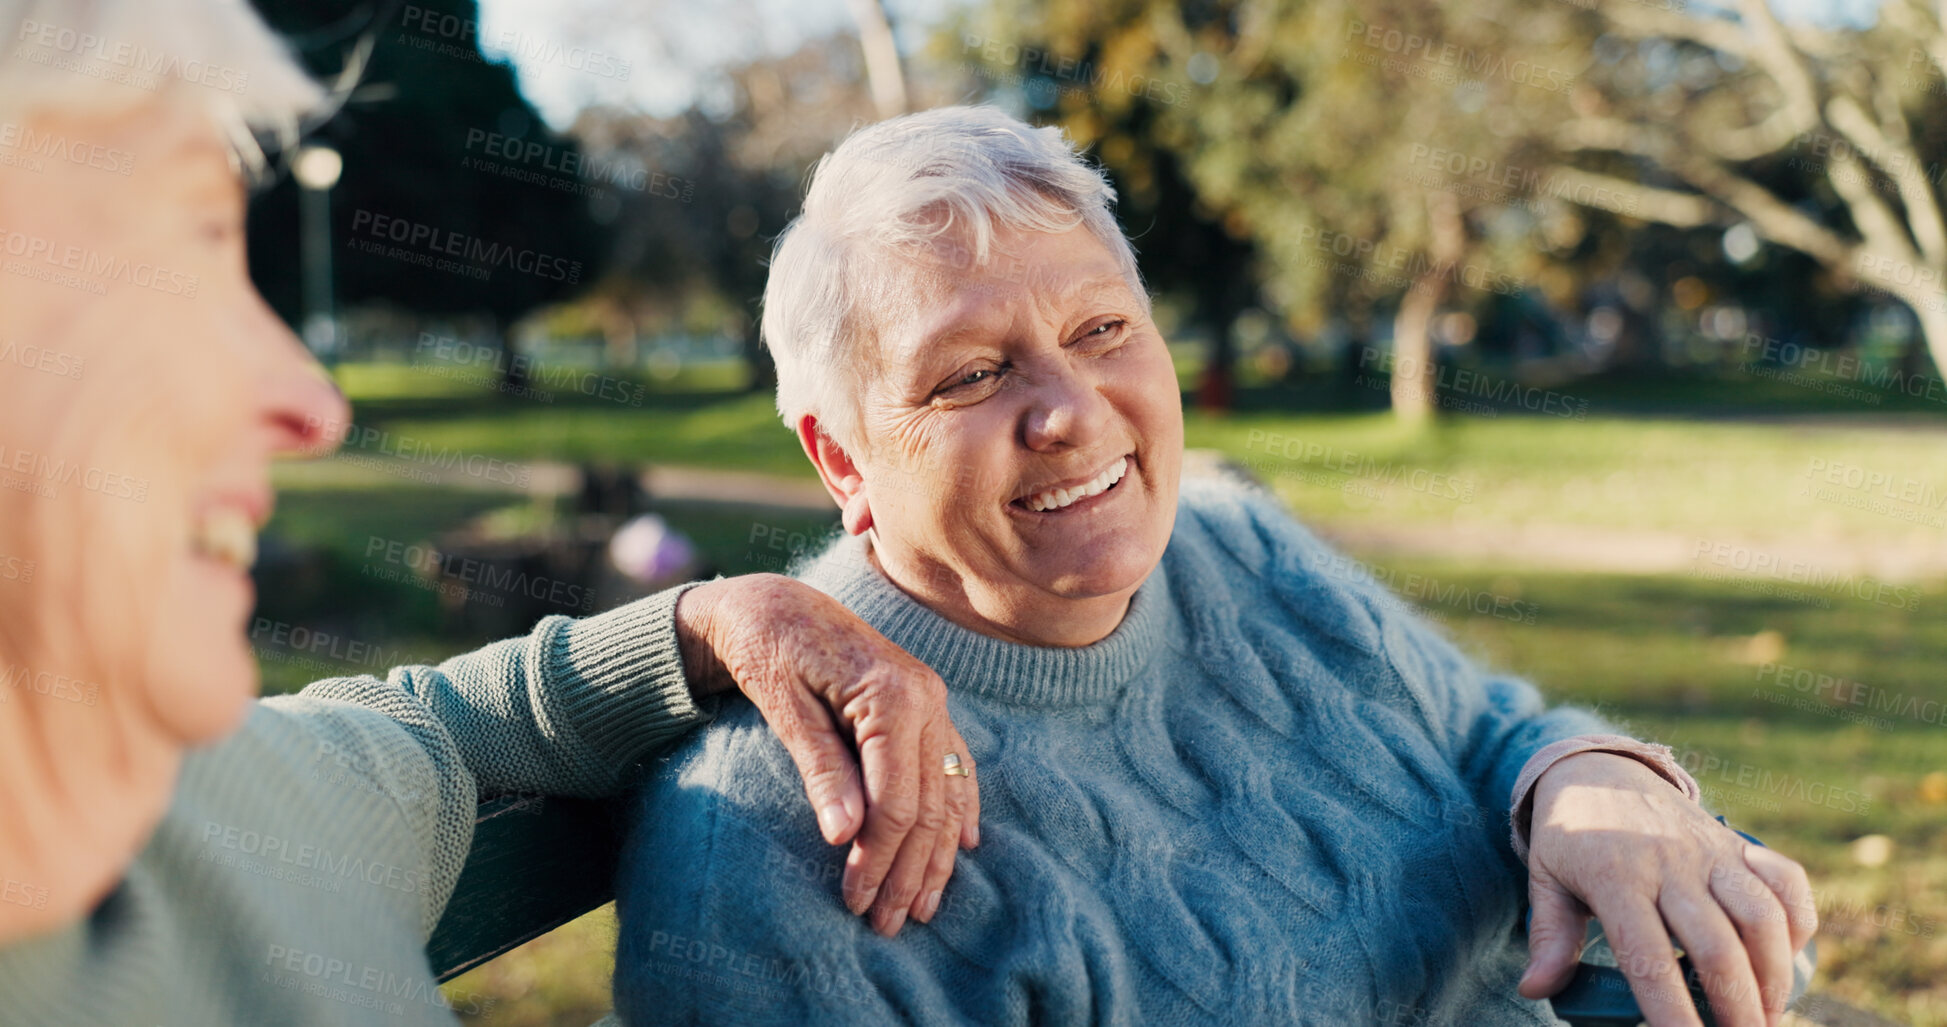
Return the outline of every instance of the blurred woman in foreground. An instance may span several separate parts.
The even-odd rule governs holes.
[[[673,590],[586,620],[548,617],[532,632],[439,665],[317,683],[298,696],[255,703],[256,666],[245,640],[256,532],[272,511],[267,467],[273,455],[328,452],[349,416],[342,397],[255,292],[245,268],[243,174],[259,160],[253,129],[289,136],[322,95],[240,0],[106,0],[85,4],[0,0],[0,281],[0,1019],[11,1024],[452,1022],[422,950],[467,855],[479,796],[504,791],[591,796],[616,795],[638,763],[708,716],[708,695],[737,686],[752,697],[799,759],[813,807],[830,843],[855,841],[844,882],[854,908],[906,908],[945,882],[935,852],[973,839],[977,797],[915,772],[961,742],[945,717],[938,678],[826,598],[781,577],[733,579]]]

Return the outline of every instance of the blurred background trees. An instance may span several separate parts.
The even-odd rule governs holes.
[[[1939,96],[1947,75],[1947,39],[1937,10],[1911,0],[1883,3],[1875,25],[1838,31],[1801,23],[1786,25],[1763,1],[1739,0],[1733,11],[1686,12],[1666,6],[1620,4],[1604,9],[1604,28],[1614,34],[1551,140],[1565,162],[1562,172],[1637,200],[1642,215],[1674,226],[1724,229],[1726,254],[1737,264],[1753,259],[1757,240],[1804,253],[1833,284],[1883,292],[1904,303],[1920,325],[1901,367],[1909,374],[1920,374],[1922,346],[1939,366],[1947,366],[1947,231],[1939,201],[1943,136]]]
[[[1937,198],[1943,137],[1937,106],[1947,48],[1937,14],[1911,0],[1886,4],[1883,17],[1779,20],[1755,0],[1731,8],[1491,0],[1458,8],[1425,0],[1208,2],[980,0],[917,24],[878,0],[850,0],[828,30],[786,52],[750,52],[721,61],[688,109],[653,116],[627,103],[590,102],[557,131],[525,102],[468,0],[349,7],[326,0],[262,0],[322,72],[340,61],[360,15],[382,21],[366,74],[322,136],[348,156],[334,201],[340,231],[353,211],[410,209],[437,226],[581,259],[588,274],[575,286],[512,274],[481,282],[340,248],[339,302],[353,310],[386,303],[422,314],[476,314],[522,338],[595,339],[617,367],[644,361],[660,339],[710,340],[709,352],[737,353],[752,388],[769,385],[769,362],[754,337],[765,253],[795,208],[808,166],[853,126],[900,109],[984,100],[1063,127],[1112,173],[1148,279],[1167,307],[1198,405],[1228,410],[1242,385],[1312,384],[1310,403],[1358,407],[1383,399],[1408,422],[1432,416],[1454,368],[1545,386],[1588,375],[1712,375],[1733,383],[1793,343],[1854,352],[1865,365],[1924,379],[1947,345],[1947,230]],[[256,267],[277,306],[295,316],[294,204],[287,184],[256,206]],[[482,133],[539,147],[554,179],[586,179],[586,190],[534,184],[512,171],[476,171]],[[562,32],[571,47],[616,22],[682,18],[674,8],[593,0]],[[590,178],[587,167],[646,172],[655,189]]]
[[[474,0],[427,0],[409,5],[384,2],[347,4],[339,0],[266,0],[258,5],[274,28],[286,34],[315,75],[335,76],[366,47],[361,74],[342,98],[342,107],[310,137],[342,153],[344,171],[332,194],[333,257],[338,305],[356,310],[410,312],[415,318],[463,316],[478,326],[487,344],[500,345],[507,327],[547,303],[579,300],[606,255],[604,207],[594,198],[534,185],[488,166],[535,173],[584,165],[578,142],[550,129],[519,92],[513,69],[481,54]],[[348,245],[379,215],[495,246],[584,263],[577,278],[500,272],[484,279],[430,268]],[[298,184],[287,175],[251,205],[251,273],[275,308],[294,323],[300,322]],[[504,159],[504,152],[530,153],[525,161]]]

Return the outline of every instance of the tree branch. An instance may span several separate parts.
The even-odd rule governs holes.
[[[1797,249],[1843,272],[1849,273],[1855,246],[1834,231],[1781,200],[1764,187],[1707,158],[1699,156],[1682,156],[1671,161],[1667,166],[1699,190],[1724,202],[1753,223],[1759,233],[1769,240]]]
[[[1919,258],[1912,256],[1908,230],[1931,266],[1947,268],[1947,233],[1943,232],[1941,213],[1915,153],[1902,139],[1906,131],[1903,117],[1894,136],[1889,137],[1852,97],[1838,94],[1827,105],[1827,120],[1851,142],[1859,156],[1884,172],[1896,182],[1908,215],[1903,224],[1854,165],[1856,159],[1849,154],[1828,163],[1827,176],[1846,201],[1864,236],[1884,235],[1888,244],[1896,239],[1910,260]]]
[[[1639,4],[1617,4],[1605,8],[1603,13],[1607,21],[1627,34],[1640,38],[1664,37],[1688,40],[1703,46],[1755,61],[1756,57],[1737,22],[1721,18],[1698,18]]]
[[[1570,200],[1588,206],[1599,206],[1575,198],[1580,194],[1595,195],[1598,190],[1604,190],[1619,196],[1623,209],[1607,208],[1617,213],[1685,228],[1696,227],[1724,221],[1727,210],[1708,196],[1658,188],[1565,165],[1549,168],[1548,179],[1564,186]]]

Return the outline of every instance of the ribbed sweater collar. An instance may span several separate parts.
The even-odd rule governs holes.
[[[990,637],[951,622],[925,606],[888,580],[869,560],[864,536],[849,536],[836,543],[798,575],[802,580],[834,597],[891,640],[933,668],[953,689],[1020,705],[1050,707],[1093,705],[1113,700],[1164,645],[1169,590],[1161,564],[1137,590],[1122,623],[1100,642],[1075,648],[1033,646]]]

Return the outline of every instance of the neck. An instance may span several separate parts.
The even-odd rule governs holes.
[[[35,691],[35,669],[0,659],[0,946],[52,929],[84,916],[115,887],[167,809],[183,756],[182,747],[122,698],[124,690],[104,686],[94,706]]]
[[[984,589],[942,566],[915,571],[896,561],[883,559],[877,546],[867,544],[867,555],[875,567],[900,589],[952,623],[987,636],[1021,644],[1046,647],[1073,648],[1093,645],[1113,633],[1127,614],[1134,589],[1101,596],[1074,598],[1027,590],[1019,592]]]

